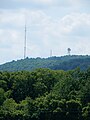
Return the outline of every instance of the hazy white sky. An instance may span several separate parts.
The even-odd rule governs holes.
[[[25,19],[26,17],[27,29],[27,56],[30,57],[49,57],[50,55],[50,50],[52,49],[54,57],[55,56],[59,56],[66,55],[67,53],[67,48],[70,47],[72,51],[70,53],[75,54],[90,55],[90,0],[0,0],[0,57],[0,64],[9,61],[13,60],[22,59],[23,58],[24,48],[24,29]]]

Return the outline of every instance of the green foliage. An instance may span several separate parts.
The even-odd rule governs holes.
[[[90,69],[85,70],[87,71],[82,71],[78,68],[74,70],[67,71],[59,70],[55,71],[57,70],[44,69],[40,68],[30,72],[26,71],[12,72],[0,72],[0,120],[90,120]]]
[[[81,114],[82,110],[81,105],[78,101],[72,100],[66,102],[67,113],[66,114],[68,119],[71,120],[69,119],[76,120],[80,120],[81,116]]]
[[[5,99],[4,93],[5,93],[4,89],[2,88],[0,88],[0,105],[2,105]]]
[[[42,58],[28,58],[15,61],[10,62],[2,65],[0,65],[0,71],[17,71],[26,70],[30,70],[28,71],[34,70],[38,68],[49,68],[53,70],[61,70],[61,69],[66,71],[67,70],[71,70],[76,68],[79,67],[82,69],[80,70],[86,70],[89,66],[90,68],[90,56],[74,55],[70,56],[64,56],[58,57]],[[8,74],[7,72],[6,74]]]
[[[85,120],[90,120],[90,103],[88,103],[88,105],[83,108],[82,112],[83,114],[82,115]]]
[[[6,92],[7,88],[7,82],[3,80],[0,80],[0,87],[4,89]]]

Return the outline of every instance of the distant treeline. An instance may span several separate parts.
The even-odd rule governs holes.
[[[74,56],[66,56],[58,57],[42,58],[28,58],[15,61],[10,62],[2,65],[0,65],[0,71],[17,71],[26,70],[30,70],[28,71],[34,70],[38,68],[49,68],[53,70],[70,70],[74,69],[78,67],[80,67],[81,70],[85,70],[90,67],[90,56],[86,55],[88,56],[76,55],[72,55]]]
[[[60,70],[40,69],[35,70],[30,72],[30,71],[7,72],[0,72],[0,120],[90,120],[90,68],[84,71],[81,71],[80,68],[76,68],[78,69],[66,71]]]

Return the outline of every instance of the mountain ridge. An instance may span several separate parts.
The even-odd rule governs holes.
[[[79,67],[82,69],[80,70],[84,70],[88,68],[89,66],[90,68],[90,56],[88,55],[72,55],[68,56],[68,55],[66,56],[62,56],[58,57],[56,56],[45,58],[39,58],[41,57],[33,58],[28,58],[28,57],[24,59],[18,60],[16,61],[14,60],[10,62],[8,62],[4,64],[0,65],[0,71],[22,71],[24,70],[29,71],[34,70],[38,68],[49,68],[53,70],[71,70],[76,68]]]

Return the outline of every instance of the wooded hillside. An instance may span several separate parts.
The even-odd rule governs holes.
[[[64,71],[69,70],[71,70],[76,68],[79,67],[82,69],[80,70],[86,70],[89,66],[90,68],[90,56],[82,56],[75,55],[71,56],[66,56],[58,57],[42,58],[28,58],[15,61],[10,62],[2,65],[0,65],[0,70],[3,71],[17,71],[26,70],[30,70],[28,71],[34,70],[38,68],[49,68],[53,70],[66,70]]]

